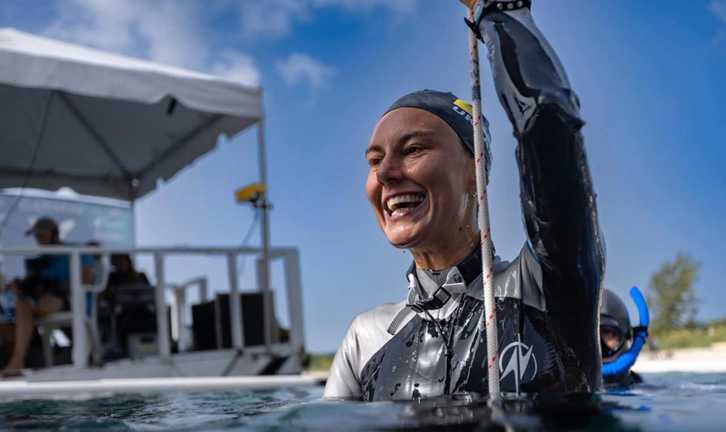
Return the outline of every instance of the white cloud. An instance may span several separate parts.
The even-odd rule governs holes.
[[[144,6],[140,6],[135,9],[136,26],[140,35],[147,41],[149,57],[160,62],[202,69],[208,50],[205,41],[198,36],[202,33],[199,24],[195,18],[198,14],[194,8],[190,7],[191,3],[174,1],[159,1],[158,6],[151,14],[148,2],[143,2]]]
[[[294,53],[283,60],[279,60],[276,64],[276,68],[288,85],[294,86],[300,84],[308,85],[311,89],[316,90],[324,86],[334,73],[333,68],[327,66],[306,54],[300,53]]]
[[[251,36],[280,37],[288,35],[294,22],[310,20],[315,9],[329,7],[337,7],[353,12],[364,11],[379,7],[386,8],[396,12],[408,12],[412,10],[418,0],[266,0],[254,1],[248,0],[237,3],[241,16],[243,36]]]
[[[134,38],[128,30],[129,25],[133,20],[133,13],[126,2],[118,2],[105,5],[101,1],[91,0],[67,0],[58,2],[59,15],[45,32],[51,36],[81,43],[118,52],[128,53],[134,45]]]
[[[242,33],[246,36],[265,36],[274,38],[283,36],[288,34],[293,21],[298,20],[304,21],[310,18],[310,13],[307,0],[268,0],[263,2],[244,1],[239,3],[239,12],[241,15]]]
[[[203,2],[168,0],[56,0],[58,15],[45,31],[49,36],[124,54],[145,58],[162,63],[209,72],[234,80],[250,84],[258,84],[260,74],[254,60],[244,53],[223,50],[221,55],[205,36],[210,33],[202,21],[207,8],[213,7],[223,14],[239,14],[243,36],[259,36],[276,38],[288,35],[294,23],[309,21],[318,8],[341,8],[352,13],[380,8],[399,13],[411,11],[418,0],[233,0],[207,5]],[[290,85],[305,84],[314,89],[320,88],[334,73],[331,68],[304,54],[295,54],[277,63],[277,69]]]
[[[250,85],[255,85],[259,84],[259,72],[254,61],[250,56],[238,52],[228,51],[222,53],[216,61],[209,69],[212,74],[237,82]]]
[[[242,53],[224,52],[222,56],[213,59],[214,50],[203,37],[206,33],[198,18],[203,12],[196,7],[201,4],[187,1],[159,0],[152,2],[141,0],[58,0],[59,16],[45,31],[50,36],[129,55],[141,57],[162,63],[221,74],[228,78],[251,84],[259,81],[259,73],[252,59]]]

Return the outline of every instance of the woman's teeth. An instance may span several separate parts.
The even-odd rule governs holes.
[[[420,204],[425,199],[425,195],[421,193],[412,193],[410,194],[403,194],[394,196],[386,200],[385,207],[388,212],[393,215],[401,215],[406,213]]]

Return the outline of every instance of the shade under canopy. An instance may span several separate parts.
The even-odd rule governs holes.
[[[152,191],[160,178],[166,180],[200,156],[214,148],[220,134],[231,136],[260,120],[263,114],[260,89],[224,80],[217,77],[104,52],[8,29],[0,29],[0,188],[24,186],[52,190],[67,186],[82,194],[109,197],[132,201]]]

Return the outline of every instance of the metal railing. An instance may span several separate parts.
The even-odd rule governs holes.
[[[166,288],[172,290],[174,301],[174,306],[172,310],[172,324],[171,328],[172,334],[172,339],[176,339],[181,353],[189,344],[185,337],[186,321],[186,306],[187,290],[196,287],[198,288],[198,302],[204,302],[209,301],[208,278],[201,276],[176,284],[172,283],[168,284]]]
[[[241,255],[261,256],[261,249],[246,247],[193,247],[187,246],[163,247],[112,248],[89,246],[48,246],[44,247],[0,248],[0,255],[23,256],[48,255],[69,255],[73,344],[72,349],[72,358],[74,366],[81,368],[88,367],[87,341],[84,323],[86,318],[85,297],[81,279],[81,255],[101,256],[105,258],[113,254],[152,255],[155,269],[155,296],[158,348],[159,356],[165,360],[171,360],[171,344],[168,330],[169,324],[166,312],[165,289],[173,287],[177,293],[198,284],[202,300],[208,296],[207,282],[196,279],[181,285],[167,283],[164,259],[171,255],[201,255],[226,257],[229,281],[231,334],[233,348],[241,350],[244,346],[244,333],[242,327],[242,311],[240,305],[240,298],[237,257]],[[283,263],[288,311],[290,326],[290,344],[295,352],[302,352],[304,344],[303,314],[299,259],[297,248],[271,248],[269,260],[282,259]],[[274,312],[269,295],[263,295],[264,319],[264,336],[265,346],[269,350],[272,343],[273,325],[277,325],[274,319]],[[265,267],[264,262],[258,258],[257,263],[258,288]]]

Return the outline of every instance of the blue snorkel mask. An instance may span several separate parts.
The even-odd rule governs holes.
[[[613,360],[607,362],[603,361],[602,370],[603,377],[616,376],[628,372],[635,363],[642,348],[645,344],[648,337],[649,311],[643,295],[637,287],[631,287],[629,293],[638,311],[639,321],[639,326],[633,327],[633,341],[629,349],[619,355]]]

